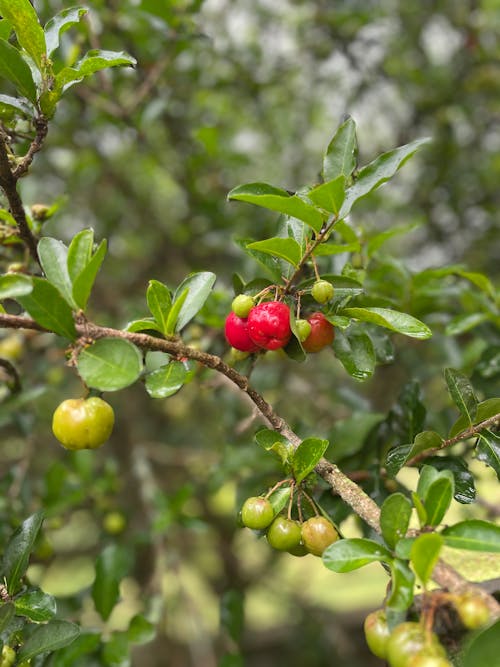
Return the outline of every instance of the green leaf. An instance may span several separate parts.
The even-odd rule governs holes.
[[[313,254],[316,256],[327,256],[349,252],[359,252],[361,248],[360,242],[355,242],[348,244],[322,243],[321,242],[314,250]]]
[[[475,635],[466,647],[460,663],[461,667],[477,667],[488,666],[492,667],[498,663],[498,655],[499,649],[498,638],[500,635],[500,618],[488,628]]]
[[[404,445],[396,446],[389,450],[386,457],[385,466],[387,473],[390,477],[395,477],[408,459],[408,454],[412,446],[406,444]]]
[[[492,523],[486,521],[475,519],[460,522],[444,529],[441,534],[443,535],[446,546],[451,548],[500,553],[500,527]]]
[[[324,565],[330,570],[338,573],[351,571],[362,567],[370,563],[378,561],[388,563],[392,563],[392,557],[389,551],[383,546],[375,541],[362,538],[350,538],[340,540],[327,547],[322,556]]]
[[[81,82],[84,78],[89,76],[100,70],[117,66],[135,66],[136,60],[124,52],[106,51],[96,49],[90,51],[73,67],[65,67],[55,76],[55,91],[60,95],[69,88],[77,83]]]
[[[7,273],[0,277],[0,299],[15,298],[31,293],[33,288],[31,277],[22,274],[12,273]]]
[[[95,279],[105,257],[107,249],[107,241],[103,239],[92,256],[90,260],[85,267],[74,280],[73,285],[73,295],[74,299],[81,308],[85,310]]]
[[[264,183],[250,183],[238,186],[230,191],[228,195],[228,200],[236,200],[254,204],[274,211],[278,211],[286,215],[296,218],[305,222],[317,232],[321,230],[324,220],[322,214],[313,206],[304,202],[301,198],[296,195],[290,195],[286,191]]]
[[[81,633],[70,645],[58,651],[51,656],[50,667],[73,667],[78,664],[83,664],[78,662],[81,657],[95,652],[101,644],[101,632],[91,632],[87,631]]]
[[[406,562],[402,560],[396,559],[391,564],[391,590],[386,603],[387,608],[399,611],[403,611],[409,608],[413,602],[415,577],[413,573]]]
[[[188,296],[189,288],[185,288],[181,293],[176,292],[167,320],[166,330],[168,335],[174,334],[176,328],[178,317],[182,307]]]
[[[74,236],[68,248],[66,262],[67,268],[72,284],[82,272],[91,260],[94,243],[94,233],[92,229],[84,229]]]
[[[480,273],[467,271],[462,269],[457,269],[455,272],[461,277],[466,279],[471,282],[493,299],[496,299],[497,293],[493,285],[487,276]]]
[[[466,462],[462,457],[446,455],[448,456],[431,456],[426,459],[427,464],[438,470],[447,470],[453,473],[455,490],[454,496],[457,501],[465,504],[474,502],[476,495],[474,481],[474,477],[469,470]]]
[[[13,83],[17,90],[29,100],[34,103],[36,102],[36,90],[31,71],[28,65],[17,49],[5,40],[0,39],[0,76],[8,80]]]
[[[396,545],[395,549],[395,553],[398,559],[409,560],[411,552],[411,547],[416,538],[417,537],[406,537],[399,540]]]
[[[44,60],[46,53],[46,48],[44,32],[39,23],[37,15],[29,0],[0,0],[0,12],[5,20],[6,18],[12,25],[16,33],[17,39],[19,43],[31,57],[36,64],[39,70],[43,72]]]
[[[280,258],[290,263],[294,266],[298,266],[302,256],[300,245],[293,238],[282,238],[276,237],[261,241],[249,243],[247,247],[253,250],[266,253]]]
[[[350,177],[356,166],[357,154],[356,126],[354,121],[350,116],[339,127],[329,144],[323,159],[323,165],[322,176],[325,181],[330,181],[344,175],[345,179]]]
[[[447,325],[444,333],[449,336],[456,336],[471,330],[489,319],[487,314],[481,313],[474,313],[470,314],[461,314],[451,320]]]
[[[103,620],[107,620],[119,599],[119,583],[128,572],[131,565],[130,552],[123,547],[115,544],[106,547],[97,558],[96,565],[96,576],[92,588],[92,596],[96,609]]]
[[[293,471],[295,479],[298,484],[313,470],[329,446],[328,440],[310,437],[303,440],[295,451],[293,458]]]
[[[183,362],[177,361],[173,361],[166,365],[146,375],[145,387],[148,393],[152,398],[166,398],[176,393],[184,384],[188,376],[188,371]]]
[[[32,277],[33,288],[31,293],[16,298],[29,315],[39,324],[46,329],[71,340],[76,339],[76,332],[71,308],[56,288],[51,283],[44,279]]]
[[[432,336],[432,331],[421,321],[408,314],[389,309],[372,307],[368,308],[345,308],[339,313],[359,320],[373,323],[405,335],[419,339],[426,339]]]
[[[13,618],[15,613],[15,608],[14,603],[10,602],[4,602],[0,607],[0,633],[1,635],[8,626]]]
[[[380,156],[360,170],[353,185],[347,191],[344,203],[339,214],[341,218],[345,217],[350,211],[355,202],[368,194],[392,178],[399,169],[421,146],[430,140],[427,138],[422,138],[385,153]]]
[[[141,645],[150,641],[156,636],[156,628],[154,624],[149,621],[141,614],[136,614],[131,620],[127,632],[127,636],[130,643]]]
[[[451,471],[441,471],[437,479],[431,483],[423,500],[427,513],[427,525],[431,526],[435,526],[439,524],[448,510],[454,495],[454,479]]]
[[[386,460],[386,467],[390,476],[395,476],[404,465],[408,461],[418,454],[426,450],[440,447],[443,441],[440,435],[432,431],[423,431],[415,436],[414,442],[410,445],[406,444],[395,447],[388,452]]]
[[[390,548],[394,548],[398,541],[405,536],[409,525],[412,509],[412,505],[408,498],[401,493],[397,492],[392,494],[386,498],[381,507],[380,524],[383,538]]]
[[[493,469],[500,481],[500,437],[496,434],[488,430],[484,430],[479,435],[479,440],[476,449],[476,455],[478,459]]]
[[[268,499],[272,506],[273,510],[275,516],[281,512],[284,508],[288,506],[292,490],[290,486],[281,486],[268,497]]]
[[[409,224],[390,228],[371,237],[366,245],[366,251],[368,256],[370,257],[384,244],[393,237],[406,234],[419,228],[421,224]]]
[[[38,626],[30,635],[20,649],[17,655],[18,662],[28,661],[37,655],[54,651],[69,644],[77,638],[80,633],[80,629],[78,625],[64,620],[51,620],[46,624]]]
[[[255,435],[256,442],[267,451],[271,451],[278,456],[283,465],[287,465],[293,460],[294,454],[294,449],[292,445],[285,437],[273,430],[269,429],[260,429]]]
[[[17,615],[24,616],[35,622],[44,622],[49,620],[56,614],[56,602],[54,597],[40,590],[31,590],[15,598],[14,602]]]
[[[104,664],[110,667],[128,667],[130,664],[130,648],[127,633],[122,631],[113,631],[108,640],[104,645],[102,649],[102,656]]]
[[[108,338],[98,340],[80,353],[78,357],[78,372],[87,386],[103,391],[117,391],[132,384],[138,379],[143,367],[142,355],[136,347],[128,341],[120,338]]]
[[[42,237],[38,244],[38,252],[42,268],[48,281],[57,288],[59,292],[71,308],[76,310],[78,307],[73,298],[73,289],[71,279],[68,270],[68,249],[62,242],[50,237]]]
[[[243,239],[236,239],[236,244],[243,249],[245,253],[264,267],[268,274],[272,279],[274,283],[280,283],[282,276],[282,268],[276,258],[264,253],[253,250],[247,246],[253,240]]]
[[[159,333],[163,333],[153,317],[149,318],[145,318],[129,322],[125,328],[126,331],[133,332],[152,331],[156,331]]]
[[[62,10],[47,22],[44,29],[47,53],[48,58],[59,47],[60,41],[60,36],[68,29],[79,22],[87,14],[88,10],[83,7],[74,7]]]
[[[436,533],[420,534],[412,543],[410,555],[413,568],[422,582],[425,587],[432,577],[432,573],[438,560],[441,549],[444,543],[442,536]]]
[[[241,590],[231,589],[224,592],[220,601],[220,623],[221,627],[234,642],[238,644],[242,636],[244,625],[244,595]]]
[[[33,117],[35,113],[35,109],[31,104],[20,98],[16,98],[8,95],[0,94],[0,114],[12,113],[12,111],[20,113],[24,116]]]
[[[462,415],[468,420],[468,424],[472,425],[477,409],[478,402],[471,384],[466,376],[452,368],[446,368],[444,372],[446,381],[450,395],[452,399]]]
[[[439,471],[433,467],[429,465],[423,465],[420,471],[419,478],[417,486],[417,494],[420,499],[424,502],[428,490],[431,485],[439,476]]]
[[[149,283],[146,295],[148,306],[155,320],[159,326],[159,330],[166,334],[167,332],[167,327],[168,317],[172,304],[172,298],[170,290],[162,283],[156,280],[151,280]]]
[[[169,333],[171,324],[170,320],[170,316],[174,310],[176,303],[182,299],[179,311],[175,321],[175,331],[177,332],[184,328],[189,321],[199,312],[207,299],[211,291],[216,279],[215,274],[210,272],[201,272],[191,274],[180,284],[175,293],[174,298],[174,304],[168,318],[167,325]],[[187,289],[187,293],[185,297],[182,296]]]
[[[307,192],[307,197],[315,204],[326,211],[337,215],[343,203],[345,195],[345,175],[341,175],[336,178],[326,182]]]
[[[337,330],[333,344],[333,348],[336,356],[350,375],[357,380],[362,381],[369,379],[373,374],[376,363],[376,356],[371,339],[364,333],[349,331],[345,333]]]
[[[16,593],[19,587],[19,584],[27,569],[30,555],[33,549],[35,541],[43,521],[44,515],[41,510],[28,518],[19,526],[6,545],[3,557],[2,566],[2,572],[5,579],[9,595]]]
[[[424,505],[421,500],[417,493],[413,492],[411,493],[414,506],[416,510],[419,521],[421,527],[427,526],[427,512]]]
[[[478,424],[500,413],[500,398],[490,398],[483,401],[478,404],[476,414],[474,420],[474,425]],[[461,415],[451,428],[449,433],[449,437],[452,438],[461,433],[467,430],[470,426],[469,422],[466,416]]]

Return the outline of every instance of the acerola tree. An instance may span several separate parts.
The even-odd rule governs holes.
[[[429,340],[433,332],[427,323],[443,305],[435,295],[444,277],[480,294],[458,317],[469,317],[467,331],[484,322],[498,327],[498,300],[487,276],[455,266],[404,274],[407,293],[393,293],[377,260],[380,247],[402,229],[395,228],[367,238],[351,213],[358,202],[394,177],[402,166],[430,140],[421,138],[384,153],[365,165],[359,165],[355,123],[351,117],[340,123],[324,154],[320,182],[291,191],[257,181],[233,187],[228,200],[251,204],[280,214],[270,238],[240,241],[240,249],[256,264],[250,281],[235,273],[232,289],[213,290],[216,277],[209,265],[181,279],[174,289],[151,277],[145,295],[149,312],[120,329],[90,320],[88,303],[107,250],[106,240],[96,244],[91,228],[76,232],[67,244],[45,233],[44,225],[54,212],[50,205],[26,207],[17,182],[28,173],[37,152],[42,151],[50,123],[56,123],[59,101],[84,79],[109,67],[134,66],[134,59],[124,53],[94,50],[68,65],[58,51],[62,35],[81,20],[86,12],[80,7],[62,11],[42,27],[29,0],[0,0],[0,73],[11,85],[13,94],[0,96],[0,182],[6,206],[1,210],[5,271],[0,278],[0,325],[6,330],[21,330],[55,350],[65,349],[69,367],[81,383],[80,395],[54,407],[54,433],[66,449],[99,449],[111,435],[115,412],[100,395],[124,391],[141,382],[152,399],[170,398],[188,384],[201,387],[208,377],[220,377],[254,408],[266,425],[255,433],[259,456],[278,461],[272,481],[254,465],[260,488],[242,504],[241,521],[276,550],[290,552],[289,558],[313,554],[318,566],[340,574],[377,562],[388,572],[387,591],[378,611],[365,625],[368,644],[377,656],[387,658],[391,667],[457,663],[469,667],[494,650],[500,609],[491,586],[475,585],[447,563],[446,549],[500,553],[500,527],[485,518],[449,519],[451,503],[471,504],[477,496],[470,461],[475,457],[500,475],[498,434],[500,399],[491,395],[494,361],[485,350],[478,371],[478,389],[461,371],[446,367],[443,375],[456,415],[427,414],[415,382],[406,385],[390,413],[363,421],[356,444],[330,440],[295,414],[292,420],[278,412],[253,380],[262,364],[308,365],[311,353],[334,354],[348,377],[366,381],[379,365],[391,363],[405,336],[412,355],[415,341]],[[70,503],[83,502],[64,468],[54,466],[48,474],[47,493],[33,496],[30,516],[17,517],[18,509],[5,507],[9,530],[3,530],[0,615],[1,666],[11,665],[128,664],[131,645],[149,641],[156,635],[154,601],[161,588],[155,581],[144,612],[133,617],[126,630],[108,634],[80,628],[82,601],[58,608],[55,598],[34,585],[27,573],[30,557],[43,547],[44,522]],[[119,583],[131,569],[130,552],[119,542],[100,546],[91,594],[97,614],[106,622],[119,600]],[[11,415],[37,398],[36,392],[26,390],[16,364],[14,347],[0,362],[3,373],[7,408]],[[232,643],[221,655],[222,665],[240,665],[241,602],[226,598],[226,624]],[[76,472],[92,488],[91,458],[74,458]],[[126,526],[120,514],[109,512],[105,524],[109,534],[119,534]],[[188,331],[196,323],[209,346],[190,344]],[[112,473],[104,473],[97,498],[106,497],[113,485]],[[419,471],[415,484],[398,474],[405,468]],[[154,544],[155,534],[141,534],[142,543]],[[354,516],[360,527],[354,531],[344,520]],[[238,352],[228,355],[223,335]],[[286,391],[277,381],[275,391]]]

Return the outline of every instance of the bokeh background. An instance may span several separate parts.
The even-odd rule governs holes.
[[[185,339],[204,349],[227,354],[221,331],[235,270],[249,280],[259,272],[234,241],[271,236],[276,216],[245,204],[228,204],[226,193],[240,182],[263,181],[292,190],[318,181],[322,153],[346,113],[357,122],[361,165],[381,152],[425,135],[433,140],[390,184],[362,202],[352,215],[367,237],[395,225],[416,225],[412,232],[391,242],[392,256],[375,267],[388,292],[405,288],[410,272],[452,263],[499,278],[500,91],[500,10],[497,0],[429,1],[294,0],[97,0],[89,3],[89,20],[67,34],[63,55],[69,62],[89,47],[128,51],[138,60],[137,69],[105,72],[66,95],[51,126],[47,143],[21,187],[25,203],[60,204],[44,232],[66,240],[85,226],[109,240],[109,252],[92,298],[90,318],[117,327],[146,314],[145,288],[152,277],[174,287],[192,270],[213,270],[218,276],[215,293],[199,321],[188,328]],[[229,657],[240,649],[247,667],[348,665],[358,667],[382,664],[366,652],[360,628],[366,612],[380,605],[387,581],[380,567],[343,575],[330,574],[312,555],[300,560],[270,552],[265,543],[238,527],[236,516],[242,498],[259,493],[281,476],[275,461],[255,449],[253,434],[260,421],[226,382],[207,373],[170,399],[151,401],[140,384],[109,398],[118,415],[111,441],[98,453],[70,455],[58,447],[50,431],[50,415],[60,399],[82,393],[82,386],[49,336],[20,336],[22,345],[15,362],[26,375],[22,404],[0,405],[2,512],[24,517],[42,503],[47,512],[44,538],[29,574],[57,598],[61,609],[88,627],[102,627],[89,594],[96,554],[114,540],[130,548],[134,562],[122,584],[122,600],[103,630],[122,629],[137,611],[146,611],[160,626],[156,640],[135,650],[131,663],[143,667],[236,667],[242,660]],[[395,364],[379,368],[371,380],[361,385],[350,379],[334,357],[326,354],[300,366],[268,355],[252,375],[255,384],[300,433],[337,437],[346,453],[387,412],[410,377],[422,382],[428,402],[445,425],[450,413],[440,369],[450,364],[471,374],[487,348],[500,343],[491,325],[445,337],[443,311],[475,312],[478,296],[444,277],[433,308],[407,300],[415,315],[420,309],[437,333],[425,346],[402,345]],[[43,20],[74,3],[42,0],[34,3]],[[496,376],[481,379],[485,397]],[[490,495],[492,476],[478,468]],[[472,509],[457,507],[457,517]]]

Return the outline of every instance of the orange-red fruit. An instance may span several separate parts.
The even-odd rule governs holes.
[[[317,556],[321,556],[326,547],[338,540],[339,536],[333,524],[324,517],[320,516],[315,516],[305,521],[301,527],[301,532],[302,542],[309,552]]]
[[[320,351],[326,347],[331,345],[334,339],[335,335],[334,327],[321,312],[315,312],[307,319],[311,326],[311,331],[309,335],[302,343],[302,345],[305,351],[311,353],[315,353]]]
[[[252,341],[260,347],[269,350],[276,350],[285,346],[289,341],[292,333],[290,326],[290,308],[284,303],[276,301],[270,301],[259,304],[250,311],[247,319],[248,325],[248,333]]]

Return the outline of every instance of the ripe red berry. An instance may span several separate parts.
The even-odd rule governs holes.
[[[307,338],[302,343],[303,347],[306,352],[315,353],[332,344],[335,336],[334,326],[329,322],[321,312],[315,312],[307,319],[311,326],[311,332]]]
[[[226,317],[225,328],[225,335],[226,339],[231,346],[236,349],[245,352],[255,352],[260,348],[250,337],[247,328],[247,319],[238,317],[233,311]]]
[[[290,311],[289,306],[281,302],[272,301],[262,303],[254,307],[250,312],[248,316],[248,333],[253,342],[257,345],[268,350],[275,350],[284,347],[289,341],[291,336],[290,319]]]

